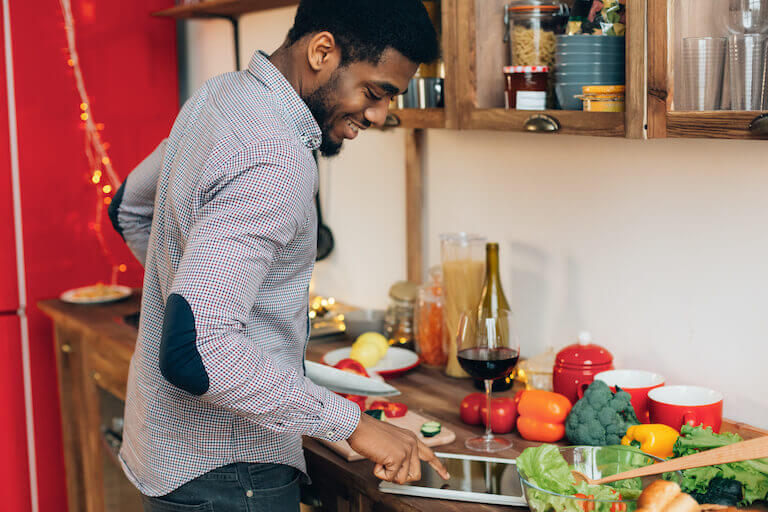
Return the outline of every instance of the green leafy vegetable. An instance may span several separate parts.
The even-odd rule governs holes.
[[[723,483],[719,480],[735,480],[741,484],[742,496],[738,504],[742,506],[747,506],[758,500],[768,500],[768,459],[757,459],[741,462],[690,469],[683,472],[684,477],[681,486],[684,491],[693,495],[716,496],[722,494]],[[675,445],[673,454],[677,457],[735,443],[743,439],[736,433],[714,433],[710,427],[691,427],[685,424],[681,430],[681,435]],[[732,492],[727,495],[732,496]]]
[[[710,480],[706,493],[698,493],[694,492],[690,495],[701,504],[714,504],[734,507],[743,499],[742,484],[735,480],[727,479],[717,476]]]
[[[562,494],[576,494],[575,482],[568,464],[563,457],[556,445],[544,444],[538,447],[530,447],[525,449],[518,458],[516,462],[518,469],[529,482],[543,489]]]
[[[586,390],[582,399],[574,405],[566,420],[566,434],[569,440],[575,444],[599,446],[619,445],[629,426],[639,423],[631,402],[631,395],[617,388],[617,392],[613,393],[608,385],[601,381],[594,381]]]

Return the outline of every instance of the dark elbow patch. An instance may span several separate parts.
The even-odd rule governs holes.
[[[108,215],[113,227],[118,234],[124,239],[123,230],[119,223],[119,209],[123,199],[125,187],[127,181],[126,179],[120,186],[111,201],[108,208]]]
[[[159,357],[160,370],[164,378],[177,387],[195,395],[203,395],[209,389],[209,378],[196,345],[196,332],[194,316],[190,306],[185,298],[177,294],[171,294],[166,303]]]

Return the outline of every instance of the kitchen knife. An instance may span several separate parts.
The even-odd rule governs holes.
[[[332,391],[349,394],[368,396],[384,397],[389,396],[396,396],[400,394],[398,390],[385,382],[357,375],[350,372],[339,370],[327,365],[305,361],[306,376],[316,384],[327,388]]]

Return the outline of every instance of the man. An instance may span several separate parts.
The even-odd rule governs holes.
[[[428,461],[445,479],[448,473],[432,452],[411,433],[361,414],[357,405],[307,380],[302,366],[308,335],[308,286],[315,256],[317,220],[313,202],[318,178],[312,151],[318,148],[324,155],[338,154],[344,139],[355,139],[359,130],[384,123],[391,97],[403,93],[419,64],[437,58],[436,34],[420,0],[302,0],[286,41],[270,57],[257,51],[246,71],[224,74],[207,81],[182,109],[168,138],[131,174],[114,198],[110,213],[114,224],[146,267],[139,339],[131,364],[126,402],[124,440],[120,455],[126,474],[143,494],[145,511],[298,511],[299,481],[305,472],[301,435],[336,441],[347,439],[354,449],[375,462],[375,476],[400,483],[420,478],[420,460]]]

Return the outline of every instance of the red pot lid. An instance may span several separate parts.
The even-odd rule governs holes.
[[[556,356],[556,366],[574,367],[578,368],[585,367],[592,367],[610,365],[613,361],[613,356],[608,350],[601,346],[591,343],[591,335],[585,331],[579,334],[579,343],[570,345],[562,349]]]

